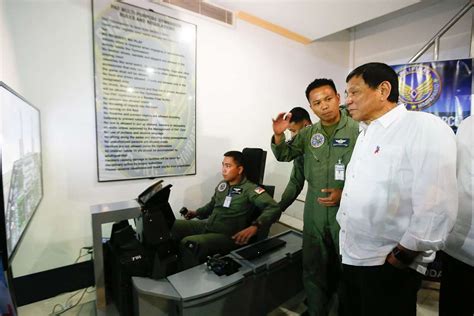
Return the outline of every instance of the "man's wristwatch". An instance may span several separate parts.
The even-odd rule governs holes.
[[[394,249],[393,247],[392,253],[395,258],[402,263],[408,266],[409,265],[414,261],[415,257],[411,255],[397,247],[395,247]]]
[[[256,229],[260,229],[261,225],[261,223],[255,220],[255,222],[254,220],[251,224],[251,226],[254,226],[258,228]]]

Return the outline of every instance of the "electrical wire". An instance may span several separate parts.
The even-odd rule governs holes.
[[[59,303],[54,305],[50,315],[60,315],[70,310],[75,307],[81,302],[84,297],[86,293],[92,293],[95,291],[94,287],[87,287],[89,288],[82,289],[78,291],[77,291],[67,298],[65,303],[64,304],[64,305]],[[81,247],[79,250],[78,256],[75,260],[74,263],[76,263],[82,258],[86,256],[91,255],[92,257],[93,250],[94,249],[90,246],[86,247]],[[76,303],[72,304],[71,300],[80,293],[81,293],[80,297]],[[86,291],[90,288],[94,288],[93,289],[92,291]],[[61,309],[57,311],[57,308]],[[86,250],[85,254],[83,251]]]
[[[72,309],[78,305],[82,300],[87,291],[88,288],[85,288],[85,289],[78,291],[69,297],[66,301],[65,306],[68,306],[68,302],[71,298],[75,296],[79,293],[82,292],[82,293],[78,301],[74,304],[70,305],[70,306],[65,308],[64,306],[60,304],[56,304],[53,308],[53,310],[51,314],[49,315],[60,315]],[[58,307],[58,306],[62,308],[60,311],[56,311],[56,307]]]

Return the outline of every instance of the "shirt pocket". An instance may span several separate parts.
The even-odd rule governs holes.
[[[384,144],[382,145],[376,145],[369,149],[364,158],[364,170],[366,180],[370,182],[375,183],[385,190],[389,190],[392,183],[395,182],[399,175],[402,156],[402,149],[400,146]]]

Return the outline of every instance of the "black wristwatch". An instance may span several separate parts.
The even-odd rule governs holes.
[[[255,222],[254,220],[251,224],[251,226],[256,226],[258,230],[259,228],[260,230],[261,224],[261,223],[255,220]]]
[[[395,247],[394,249],[393,247],[392,253],[395,258],[402,263],[408,266],[409,265],[414,261],[415,257],[409,255],[408,253],[397,247]]]

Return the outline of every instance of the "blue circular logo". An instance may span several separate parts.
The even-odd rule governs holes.
[[[317,133],[313,135],[311,139],[311,145],[315,148],[317,148],[324,144],[325,139],[324,135],[321,134],[321,133]]]
[[[398,71],[400,101],[404,103],[409,110],[423,110],[433,105],[438,99],[441,93],[441,82],[439,74],[432,68],[426,65],[420,64],[416,65],[411,65],[403,67],[402,69]]]

